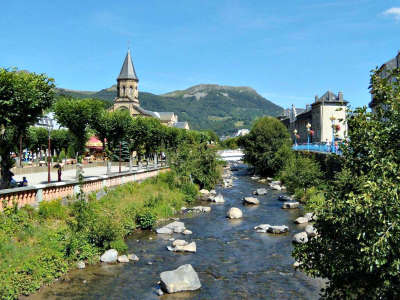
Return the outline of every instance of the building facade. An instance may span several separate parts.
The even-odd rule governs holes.
[[[288,109],[283,116],[279,117],[283,124],[287,127],[293,138],[298,143],[307,143],[309,139],[310,142],[323,143],[330,143],[333,139],[338,140],[343,140],[347,135],[346,109],[348,102],[342,98],[344,93],[340,92],[336,95],[330,91],[328,91],[320,97],[316,96],[314,101],[311,105],[307,105],[306,109],[301,112],[292,105],[291,109]]]

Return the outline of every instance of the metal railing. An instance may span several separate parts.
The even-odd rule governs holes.
[[[308,144],[307,143],[303,144],[296,144],[292,146],[292,149],[296,151],[306,151],[323,153],[330,154],[334,154],[341,155],[342,151],[340,150],[339,146],[333,146],[329,144],[323,143],[312,143]]]

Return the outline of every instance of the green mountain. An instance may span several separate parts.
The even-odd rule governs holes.
[[[156,111],[170,111],[174,112],[178,115],[179,121],[188,121],[192,129],[202,130],[211,129],[220,135],[226,135],[231,134],[242,128],[250,128],[252,121],[256,118],[265,115],[277,116],[282,113],[283,108],[262,97],[254,89],[247,87],[236,87],[205,84],[200,84],[189,88],[185,90],[176,91],[161,95],[157,95],[144,92],[139,92],[139,99],[142,107],[149,110]],[[86,98],[88,97],[102,99],[110,105],[117,94],[116,85],[96,92],[81,91],[62,89],[58,89],[58,93],[79,98]]]

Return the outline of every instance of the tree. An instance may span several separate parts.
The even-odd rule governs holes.
[[[10,152],[15,150],[15,145],[19,144],[22,136],[30,125],[33,125],[42,114],[44,110],[48,108],[52,105],[54,98],[54,80],[43,74],[38,74],[0,68],[0,128],[5,130],[0,136],[1,176],[2,180],[0,184],[1,187],[7,187],[11,179],[11,174],[10,170],[14,161],[10,158]]]
[[[54,107],[55,115],[58,122],[69,129],[75,140],[75,146],[79,157],[84,154],[87,137],[86,131],[89,124],[91,123],[92,119],[99,115],[104,108],[104,104],[98,100],[88,99],[79,100],[65,97],[61,97],[56,103]]]
[[[279,175],[280,180],[284,183],[289,193],[294,194],[296,189],[300,188],[306,192],[310,187],[317,186],[321,182],[322,174],[319,163],[312,159],[303,156],[299,154],[283,162],[283,167]]]
[[[42,149],[46,149],[48,146],[48,130],[42,127],[30,127],[28,130],[25,141],[26,143],[26,147],[32,151],[33,152],[41,151]]]
[[[71,136],[68,130],[64,129],[60,129],[56,130],[51,131],[51,148],[55,150],[56,152],[57,158],[62,150],[62,149],[66,149],[67,145],[71,143],[72,141]]]
[[[289,154],[291,152],[283,151],[278,155],[277,154],[281,147],[290,147],[291,143],[289,132],[283,124],[276,118],[266,116],[257,120],[254,124],[249,134],[243,137],[238,140],[239,146],[244,147],[244,160],[254,166],[256,171],[263,175],[275,175],[281,166],[276,162],[286,159],[281,156],[285,153]]]
[[[136,117],[129,131],[130,149],[136,151],[139,157],[145,155],[149,156],[161,150],[163,142],[165,142],[164,133],[169,131],[165,131],[163,126],[157,119],[153,118],[140,117]]]
[[[310,240],[307,244],[296,246],[293,255],[302,263],[301,268],[310,275],[326,278],[329,282],[324,292],[324,298],[333,299],[400,299],[400,291],[400,158],[399,148],[400,142],[400,70],[396,69],[392,74],[393,80],[383,79],[379,71],[372,72],[370,89],[374,97],[380,104],[374,113],[368,113],[366,107],[356,109],[348,114],[349,139],[343,147],[343,169],[331,183],[323,206],[317,210],[318,218],[314,226],[318,232],[318,236]]]

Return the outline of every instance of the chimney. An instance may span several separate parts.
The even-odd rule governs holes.
[[[338,95],[339,101],[343,102],[343,92],[339,91]]]
[[[319,99],[317,94],[316,96],[315,94],[315,103],[317,103]]]

